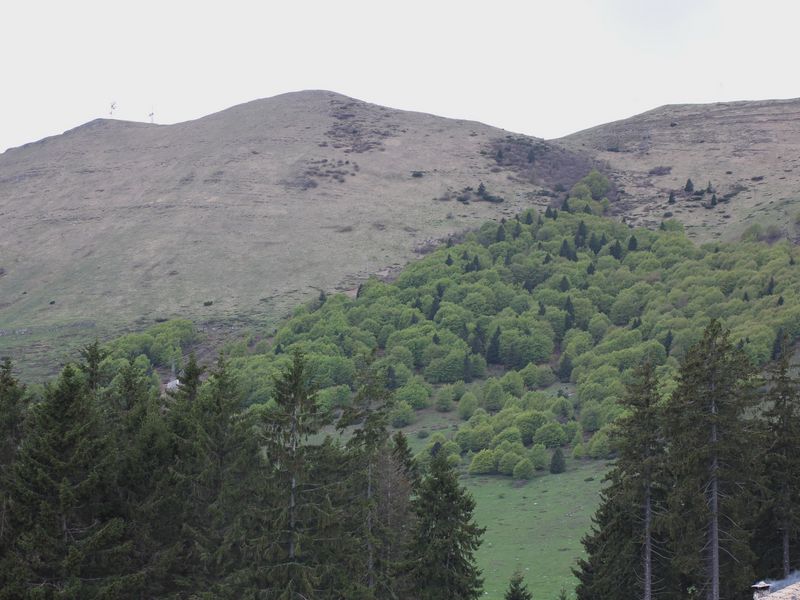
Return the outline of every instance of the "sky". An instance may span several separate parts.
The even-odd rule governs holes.
[[[327,89],[386,106],[484,122],[510,131],[551,138],[633,115],[664,104],[800,97],[796,33],[800,4],[783,0],[553,0],[549,1],[341,0],[182,1],[4,0],[0,29],[0,151],[62,132],[99,117],[168,124],[193,119],[248,101],[303,89]]]

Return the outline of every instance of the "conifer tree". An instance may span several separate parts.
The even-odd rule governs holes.
[[[614,244],[611,245],[609,252],[615,259],[620,260],[622,257],[622,248],[619,240],[615,240]]]
[[[443,452],[438,452],[438,443],[434,448],[429,473],[418,486],[416,497],[412,501],[412,508],[417,520],[412,536],[405,568],[414,591],[414,597],[420,600],[476,600],[481,597],[483,580],[475,562],[474,553],[479,547],[484,529],[477,526],[472,519],[475,503],[470,494],[459,485],[456,474]]]
[[[636,251],[638,248],[638,241],[635,236],[636,235],[632,235],[629,239],[627,249],[628,247],[628,251]]]
[[[16,458],[18,449],[22,436],[24,413],[24,402],[25,388],[14,376],[12,370],[12,364],[9,358],[4,358],[0,368],[0,588],[4,587],[4,580],[6,551],[12,538],[11,509],[10,497],[8,492],[12,465]]]
[[[180,530],[184,513],[185,487],[176,482],[173,476],[176,445],[151,384],[143,370],[130,361],[122,367],[109,388],[103,391],[108,405],[105,414],[115,433],[116,452],[119,458],[117,465],[120,494],[123,514],[132,524],[132,561],[136,569],[144,574],[144,583],[140,590],[146,597],[159,597],[175,591],[171,569],[175,567],[176,549],[180,541]]]
[[[293,352],[291,364],[274,380],[274,408],[263,415],[262,430],[262,442],[268,462],[267,482],[271,491],[271,501],[261,508],[266,520],[263,537],[253,544],[256,556],[260,558],[266,588],[276,590],[278,600],[296,600],[315,597],[320,574],[313,554],[315,533],[311,528],[318,510],[323,511],[323,507],[316,505],[313,492],[316,486],[311,477],[311,467],[309,437],[318,431],[321,421],[317,413],[316,394],[308,379],[306,362],[301,352]]]
[[[118,503],[114,495],[116,458],[113,444],[102,427],[83,380],[72,366],[67,366],[56,383],[47,389],[44,400],[33,407],[26,428],[23,442],[9,478],[9,492],[13,533],[3,569],[6,578],[3,593],[10,598],[45,597],[109,599],[126,597],[143,583],[141,575],[131,571],[127,524],[120,515]]]
[[[658,383],[653,364],[646,362],[637,370],[634,381],[628,386],[620,404],[628,410],[615,429],[618,457],[615,468],[630,504],[639,516],[639,534],[635,537],[639,540],[642,589],[642,599],[649,600],[653,599],[656,557],[664,554],[656,551],[655,520],[665,509],[665,453]]]
[[[509,583],[509,586],[504,595],[504,600],[532,600],[533,597],[524,581],[524,577],[518,569],[512,576]]]
[[[174,474],[186,483],[179,560],[186,568],[180,579],[180,589],[191,597],[210,593],[217,597],[242,597],[246,589],[243,584],[248,581],[249,563],[243,552],[249,538],[255,534],[256,523],[248,519],[249,503],[261,494],[262,469],[257,457],[259,453],[251,422],[239,416],[239,398],[236,385],[224,358],[221,354],[216,366],[194,402],[189,406],[191,427]]]
[[[692,181],[689,177],[689,180],[688,178],[684,187],[684,191],[687,193],[692,193],[694,190],[694,186]]]
[[[621,482],[618,470],[614,469],[605,477],[606,486],[600,492],[600,506],[592,518],[593,524],[592,530],[581,539],[587,557],[579,559],[577,568],[572,570],[579,582],[576,591],[577,600],[642,600],[639,572],[637,567],[640,563],[640,546],[637,539],[638,524],[637,516],[630,509],[628,496]]]
[[[495,364],[500,364],[500,343],[499,343],[501,332],[500,327],[497,327],[494,332],[490,340],[486,353],[486,359],[488,363]]]
[[[756,424],[752,418],[746,418],[754,407],[753,368],[743,351],[731,343],[728,334],[716,320],[712,320],[700,341],[688,350],[681,365],[678,384],[667,405],[666,432],[668,451],[667,467],[674,482],[668,499],[670,536],[674,545],[673,564],[685,580],[691,582],[711,600],[737,596],[752,581],[752,557],[745,520],[751,518],[752,492],[756,477],[753,449],[758,446]]]
[[[767,486],[769,491],[768,510],[772,527],[779,533],[781,553],[780,570],[784,578],[790,575],[793,565],[790,552],[791,541],[795,539],[800,531],[800,452],[800,387],[796,379],[790,375],[788,338],[784,336],[777,361],[769,369],[768,411],[764,414],[768,424],[768,449],[766,455]]]
[[[97,338],[93,342],[84,346],[80,350],[80,354],[82,361],[78,366],[85,374],[87,378],[87,384],[91,392],[97,392],[101,382],[100,365],[104,359],[108,356],[108,352],[101,348]]]
[[[558,474],[563,473],[566,469],[566,465],[565,458],[563,452],[561,448],[556,448],[552,456],[549,469],[551,474]]]
[[[352,453],[352,489],[354,493],[348,508],[349,517],[354,519],[354,526],[361,530],[357,536],[361,543],[355,554],[356,583],[361,587],[360,597],[374,598],[392,589],[389,575],[392,571],[392,565],[382,564],[381,559],[386,556],[384,544],[388,543],[386,526],[379,517],[378,496],[378,474],[380,459],[385,454],[388,438],[388,412],[392,409],[385,383],[373,367],[370,360],[365,360],[359,365],[358,388],[352,406],[345,412],[336,426],[341,429],[359,423],[347,444]]]
[[[602,247],[601,242],[594,232],[592,232],[589,239],[588,245],[591,251],[596,255],[597,255]]]

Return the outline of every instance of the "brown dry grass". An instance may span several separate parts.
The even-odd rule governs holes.
[[[200,322],[277,318],[321,289],[350,290],[371,274],[397,268],[416,257],[416,248],[489,219],[506,216],[547,199],[535,195],[538,186],[497,165],[485,151],[507,132],[481,124],[383,108],[329,92],[299,92],[241,105],[195,121],[168,126],[101,120],[0,155],[0,320],[0,348],[27,362],[35,349],[29,342],[65,331],[102,336],[162,319],[182,315]],[[481,182],[506,201],[500,204],[433,200]]]
[[[618,187],[625,191],[616,209],[631,223],[656,227],[667,210],[686,225],[689,235],[701,241],[737,239],[745,228],[754,223],[777,224],[790,236],[796,235],[791,218],[800,211],[800,99],[766,101],[664,106],[631,118],[582,131],[555,142],[571,150],[585,153],[608,164]],[[687,179],[691,177],[696,189],[705,188],[710,180],[719,198],[734,193],[730,200],[710,209],[702,207],[709,199],[693,200],[679,196],[675,205],[667,204],[670,190],[682,190]]]

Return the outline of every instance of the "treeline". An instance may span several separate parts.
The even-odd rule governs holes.
[[[472,522],[473,500],[460,485],[445,455],[434,450],[423,472],[414,462],[403,434],[390,438],[387,428],[388,395],[382,379],[368,363],[360,364],[355,396],[347,410],[339,413],[335,427],[349,429],[346,437],[333,436],[329,413],[320,411],[304,358],[297,352],[275,377],[271,401],[243,410],[236,378],[222,358],[201,384],[204,369],[191,357],[181,373],[181,387],[171,395],[156,394],[141,366],[129,361],[110,380],[101,367],[106,353],[95,343],[83,349],[81,363],[69,366],[39,394],[28,392],[14,376],[9,360],[0,367],[0,599],[214,598],[288,600],[338,598],[476,599],[482,594],[482,580],[473,558],[483,531]]]
[[[765,381],[744,351],[715,320],[706,329],[701,340],[687,351],[682,361],[674,390],[663,396],[655,369],[649,361],[639,368],[621,401],[625,411],[613,431],[618,454],[602,495],[593,530],[582,540],[588,556],[579,562],[577,600],[634,600],[703,598],[708,600],[752,598],[751,584],[758,578],[785,578],[800,565],[800,421],[800,386],[789,370],[790,349],[783,343]]]

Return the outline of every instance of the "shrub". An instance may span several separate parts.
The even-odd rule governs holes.
[[[500,474],[507,475],[512,475],[515,467],[522,457],[512,452],[504,453],[499,460],[497,469]]]
[[[605,431],[600,430],[591,439],[588,446],[588,454],[591,458],[596,459],[610,458],[612,455],[612,449],[610,440],[608,435]]]
[[[554,448],[565,444],[567,440],[562,427],[559,423],[554,422],[550,422],[537,429],[533,437],[533,441],[537,444],[541,444],[548,448]]]
[[[544,470],[548,464],[549,459],[549,455],[544,445],[540,444],[536,444],[531,449],[529,453],[529,457],[536,471],[537,470]]]
[[[517,427],[512,426],[506,428],[496,435],[492,440],[492,446],[496,447],[506,441],[517,444],[521,444],[522,442],[520,431]]]
[[[493,451],[486,449],[484,449],[475,454],[472,459],[469,469],[469,474],[491,474],[496,472],[495,459]]]
[[[548,422],[552,418],[542,412],[541,411],[526,411],[518,415],[514,420],[514,424],[520,433],[522,444],[529,445],[532,443],[535,432],[541,427]]]
[[[532,478],[534,474],[534,465],[529,459],[523,458],[517,462],[517,463],[514,467],[512,475],[515,479],[522,480],[528,480]]]
[[[471,392],[466,392],[461,398],[458,404],[458,413],[462,420],[469,420],[473,415],[478,406],[478,401],[476,396]]]
[[[415,419],[414,409],[406,402],[398,402],[390,415],[390,421],[393,427],[400,428],[407,426],[413,423]]]
[[[395,399],[400,403],[406,403],[415,410],[418,410],[427,407],[430,395],[430,389],[419,381],[412,380],[412,381],[398,389],[395,393]]]

